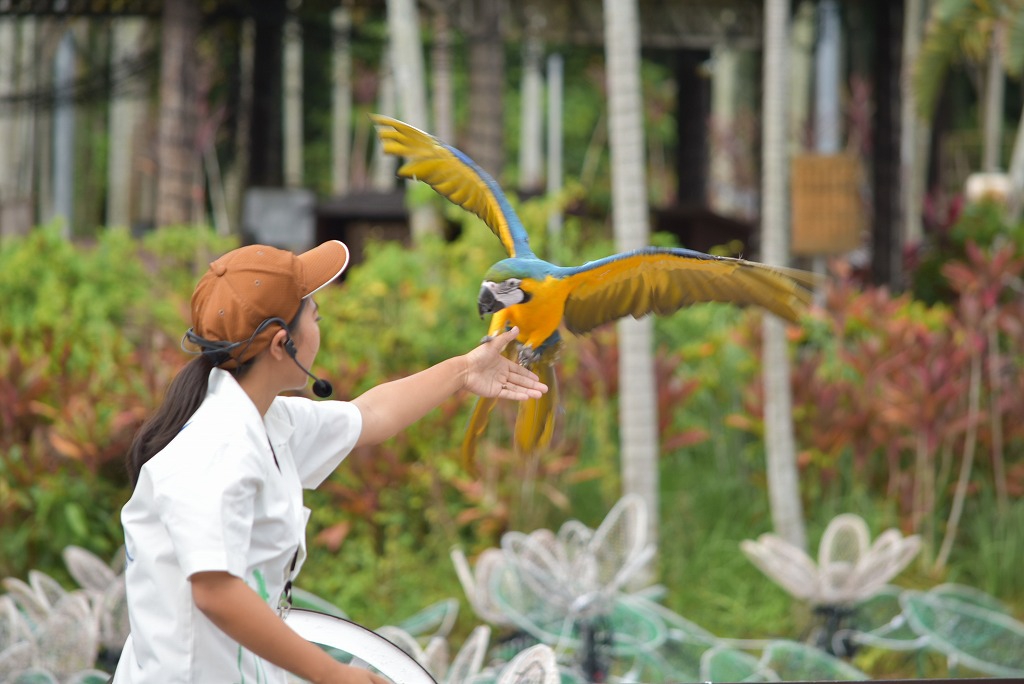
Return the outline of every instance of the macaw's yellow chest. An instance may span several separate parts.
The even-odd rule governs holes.
[[[528,295],[528,301],[509,307],[501,312],[505,314],[508,324],[517,326],[521,329],[517,341],[535,350],[555,333],[562,321],[566,299],[569,293],[568,281],[547,276],[544,280],[538,281],[523,279],[521,287]]]

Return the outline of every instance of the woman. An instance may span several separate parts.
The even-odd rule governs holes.
[[[318,306],[311,296],[336,278],[348,264],[348,249],[333,240],[300,255],[258,244],[237,249],[212,262],[190,300],[193,326],[183,338],[197,355],[172,382],[163,404],[139,431],[127,457],[134,493],[122,511],[127,553],[126,581],[131,631],[113,679],[118,684],[146,682],[286,682],[286,670],[312,682],[384,682],[379,676],[336,662],[321,649],[297,636],[280,617],[290,599],[290,585],[305,559],[304,527],[309,511],[302,506],[302,489],[317,487],[354,447],[386,440],[462,389],[484,396],[520,400],[538,397],[548,389],[532,373],[501,356],[501,350],[516,336],[516,329],[412,376],[377,386],[349,403],[277,396],[283,391],[303,388],[320,345]],[[328,383],[316,381],[317,394],[329,394]]]

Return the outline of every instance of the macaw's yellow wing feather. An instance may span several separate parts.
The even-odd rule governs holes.
[[[376,125],[385,153],[405,158],[406,162],[397,170],[399,176],[424,182],[445,198],[481,218],[499,239],[510,257],[532,255],[525,230],[504,194],[493,178],[459,150],[408,124],[386,116],[371,113],[370,118]]]
[[[612,256],[580,266],[570,276],[570,293],[565,303],[564,322],[569,331],[580,334],[627,315],[639,318],[648,314],[666,315],[690,304],[702,302],[726,302],[742,305],[758,305],[789,321],[796,321],[812,300],[810,288],[818,281],[813,274],[794,269],[780,268],[734,258],[716,257],[684,249],[648,248]]]

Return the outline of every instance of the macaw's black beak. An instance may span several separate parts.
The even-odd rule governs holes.
[[[497,299],[490,288],[485,285],[481,288],[478,297],[478,311],[481,319],[487,314],[491,314],[504,308],[504,304]]]

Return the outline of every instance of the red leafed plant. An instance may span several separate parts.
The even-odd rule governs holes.
[[[934,539],[941,530],[944,536],[934,562],[937,569],[944,567],[955,541],[966,498],[978,485],[975,456],[982,449],[991,456],[987,463],[1003,510],[1010,495],[1018,495],[1020,472],[1005,465],[1005,453],[1024,446],[1024,403],[1019,400],[1024,381],[1020,353],[1024,346],[1024,260],[1010,244],[985,249],[968,242],[965,260],[947,263],[942,271],[956,297],[953,306],[927,306],[906,295],[895,297],[882,288],[861,288],[840,265],[822,303],[797,334],[792,366],[794,423],[806,486],[813,486],[815,473],[823,483],[835,478],[840,457],[851,455],[854,475],[871,488],[880,489],[899,506],[904,529]],[[756,377],[741,414],[729,417],[729,425],[759,432],[764,394]],[[757,327],[746,328],[747,342],[755,351],[760,341]],[[947,518],[941,528],[935,519],[941,514]]]

